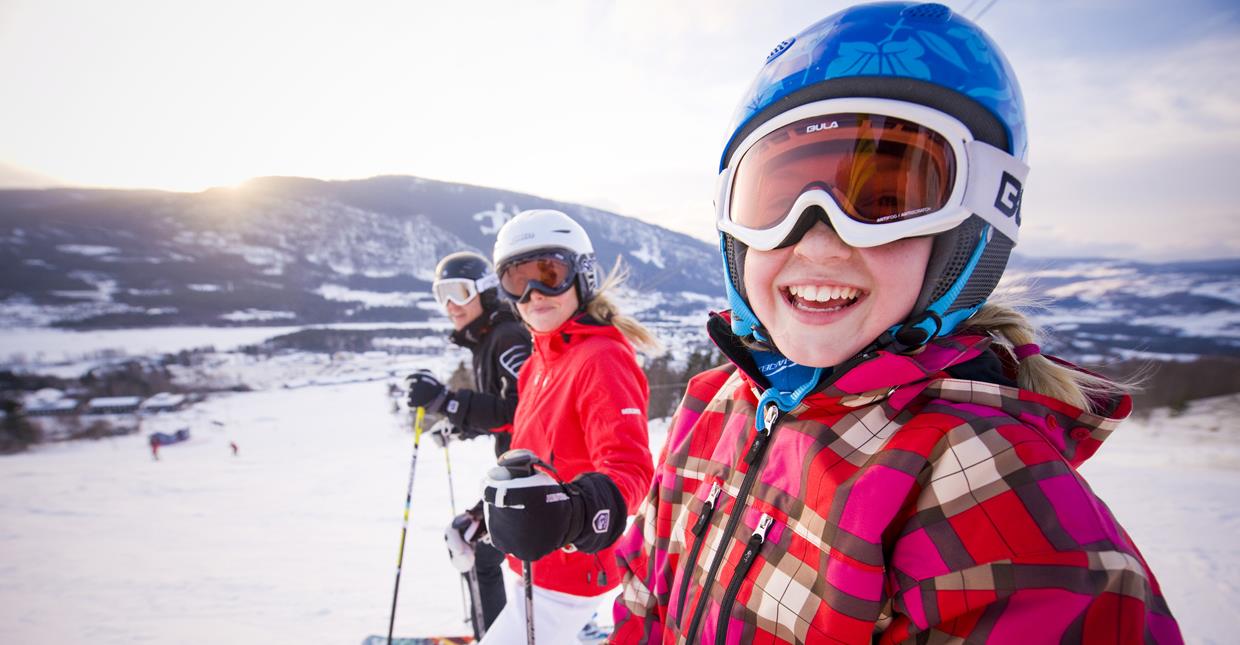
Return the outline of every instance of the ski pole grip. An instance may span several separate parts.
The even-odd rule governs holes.
[[[491,471],[490,475],[493,480],[515,479],[532,476],[534,472],[535,465],[542,463],[536,454],[527,449],[514,449],[506,452],[499,457],[497,467]]]

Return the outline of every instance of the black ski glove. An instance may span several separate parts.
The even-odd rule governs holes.
[[[491,470],[485,481],[486,521],[491,540],[495,547],[522,560],[535,561],[559,549],[570,545],[586,553],[593,553],[608,547],[617,540],[625,528],[626,506],[619,489],[605,474],[595,472],[585,473],[570,482],[561,484],[544,472],[535,471],[530,475],[514,478],[511,470],[501,466]],[[500,457],[501,464],[511,455],[524,451],[513,450]]]
[[[411,409],[421,407],[431,414],[439,413],[446,408],[451,411],[451,404],[454,400],[453,394],[428,370],[418,370],[406,377],[408,388],[408,404]]]

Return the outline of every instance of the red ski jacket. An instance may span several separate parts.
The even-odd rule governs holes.
[[[518,376],[518,404],[513,428],[512,449],[528,448],[556,469],[558,476],[566,482],[585,472],[599,472],[609,477],[621,491],[631,515],[648,491],[654,469],[647,436],[648,385],[644,374],[637,364],[634,349],[615,326],[595,323],[588,317],[578,316],[551,333],[533,333],[533,352]],[[533,563],[534,584],[542,588],[582,596],[596,596],[620,584],[620,576],[612,546],[595,554],[559,550]],[[509,555],[509,565],[520,573],[520,561]]]
[[[763,436],[755,428],[757,395],[766,382],[732,341],[719,344],[737,363],[695,376],[671,425],[652,488],[616,549],[624,570],[624,589],[616,604],[613,643],[1022,643],[1179,643],[1183,641],[1154,576],[1129,537],[1076,471],[1131,410],[1128,396],[1099,402],[1088,412],[1002,382],[1007,354],[991,351],[989,337],[962,335],[940,340],[911,356],[882,352],[844,372],[791,411],[763,410],[769,428]],[[710,323],[718,342],[728,324]]]

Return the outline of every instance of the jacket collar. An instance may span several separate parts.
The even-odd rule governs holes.
[[[934,340],[919,351],[908,355],[881,351],[859,357],[823,376],[813,391],[803,400],[798,412],[810,407],[826,411],[843,411],[886,400],[888,405],[898,411],[920,395],[951,402],[996,408],[1018,419],[1045,437],[1075,467],[1094,453],[1101,443],[1132,410],[1132,399],[1126,394],[1093,401],[1090,410],[1083,410],[1053,398],[1014,386],[1008,379],[978,380],[966,375],[985,374],[986,369],[970,369],[967,362],[994,360],[991,337],[982,334],[959,334]],[[755,403],[770,383],[761,374],[751,353],[732,333],[725,313],[713,315],[707,329],[725,356],[738,367],[750,398]],[[1055,361],[1068,368],[1083,371],[1075,365],[1052,357]]]
[[[988,336],[956,336],[938,340],[911,354],[899,354],[884,350],[863,353],[841,365],[824,370],[803,402],[821,405],[853,407],[882,398],[881,394],[902,386],[926,380],[950,367],[964,363],[980,356],[992,341]],[[712,314],[708,327],[708,332],[725,357],[736,364],[755,395],[759,396],[772,386],[772,381],[763,375],[756,352],[745,346],[731,330],[728,312]]]
[[[615,326],[600,322],[583,312],[571,318],[554,331],[544,333],[531,330],[534,351],[541,354],[548,360],[554,360],[569,350],[571,346],[590,336],[603,336],[615,339],[629,346],[628,341]]]
[[[502,307],[489,312],[485,311],[460,330],[456,330],[449,336],[452,342],[467,349],[473,350],[491,330],[502,323],[517,320],[516,316],[506,307]]]

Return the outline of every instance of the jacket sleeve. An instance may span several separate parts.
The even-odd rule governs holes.
[[[476,390],[462,389],[455,392],[457,404],[455,411],[449,411],[447,415],[452,423],[472,434],[482,434],[512,424],[518,402],[517,391],[517,382],[520,369],[530,355],[531,344],[529,338],[521,333],[518,328],[505,325],[495,328],[496,337],[492,356],[495,363],[493,367],[500,384],[498,395]]]
[[[629,513],[634,512],[648,490],[653,473],[647,426],[648,389],[646,379],[628,348],[618,343],[608,342],[599,346],[582,365],[578,383],[577,414],[586,436],[590,460],[594,470],[608,476],[621,492]]]
[[[702,419],[702,410],[724,383],[732,370],[715,369],[698,375],[691,379],[685,396],[674,414],[649,491],[639,507],[634,521],[617,543],[615,553],[623,575],[622,590],[613,607],[615,627],[610,643],[654,645],[663,642],[673,584],[684,546],[676,532],[682,528],[677,520],[684,511],[682,497],[693,494],[701,482],[700,473],[683,467],[683,462],[695,448],[690,442],[708,444],[713,434]]]
[[[1183,641],[1152,573],[1125,532],[1080,476],[1044,438],[1009,418],[1006,424],[991,418],[983,429],[960,425],[945,432],[919,482],[923,485],[890,554],[886,591],[892,602],[893,618],[881,635],[880,643],[959,641],[973,642],[1144,643],[1179,643]]]

